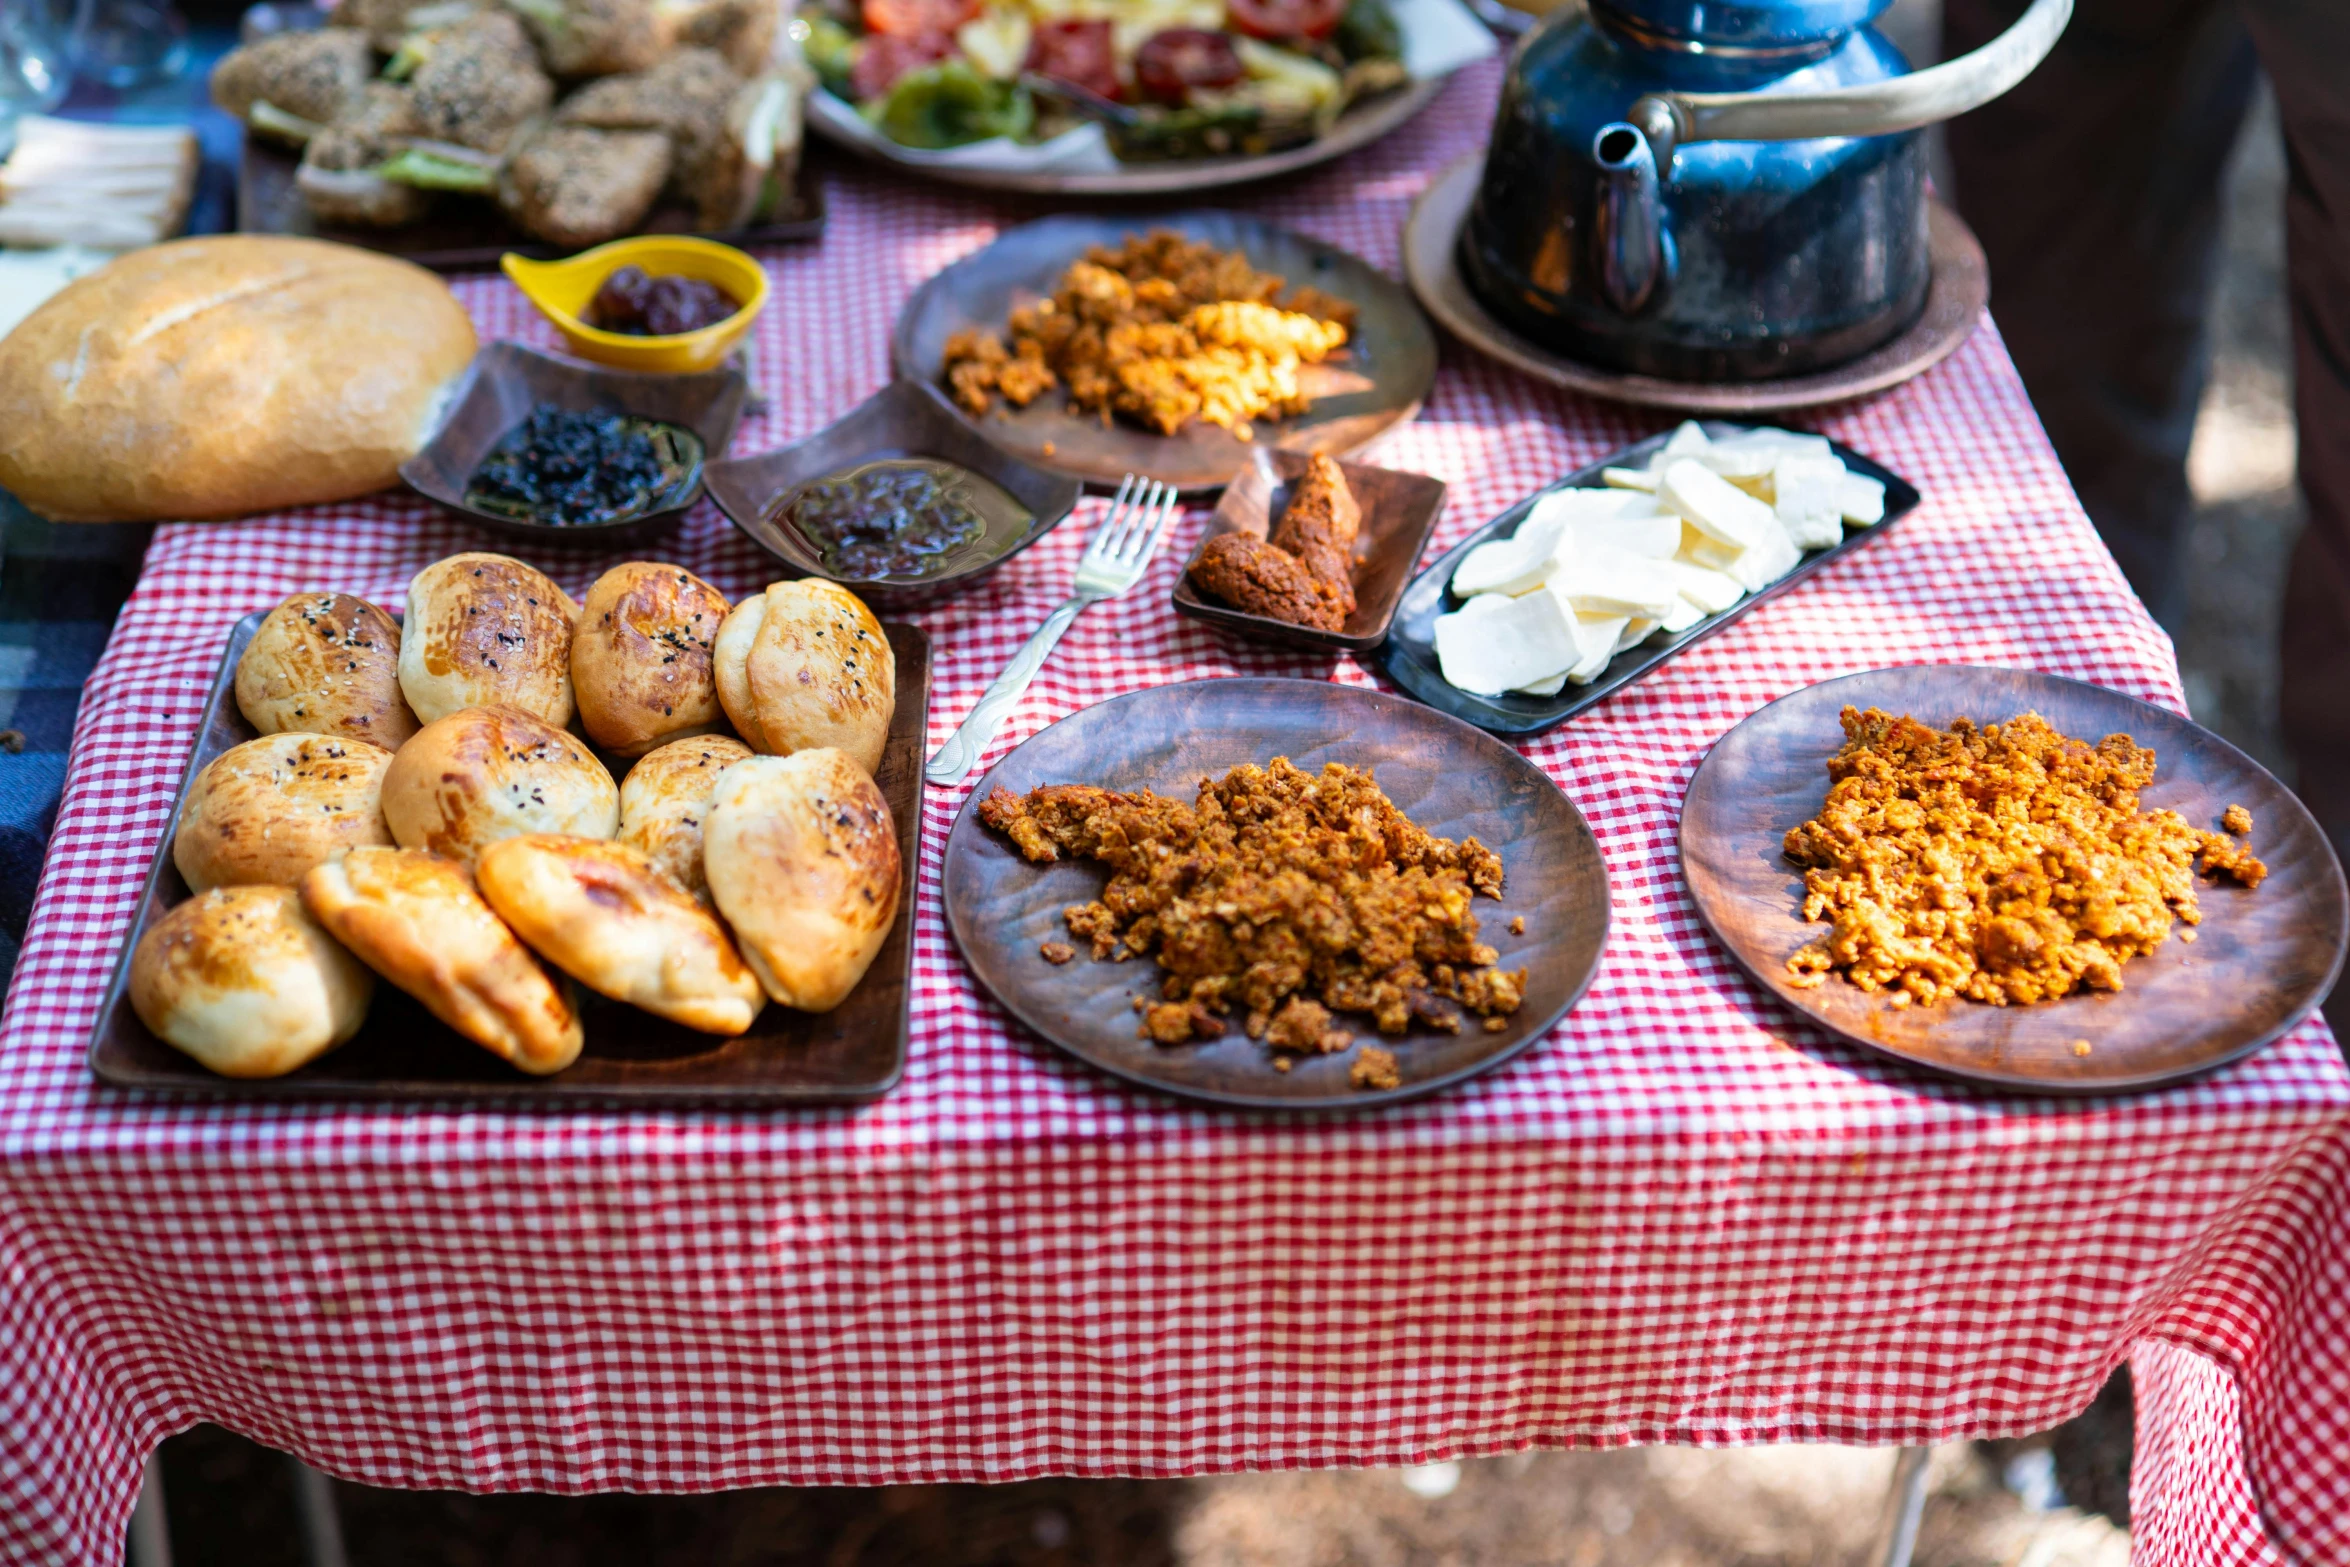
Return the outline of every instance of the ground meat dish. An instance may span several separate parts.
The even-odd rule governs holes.
[[[1314,455],[1268,540],[1235,531],[1209,538],[1187,573],[1196,591],[1239,609],[1313,629],[1340,631],[1356,607],[1353,548],[1360,529],[1360,509],[1337,462],[1324,455]]]
[[[986,414],[997,398],[1022,407],[1059,385],[1074,407],[1102,415],[1122,414],[1162,434],[1172,435],[1196,418],[1221,425],[1248,439],[1253,419],[1305,412],[1310,403],[1297,387],[1299,365],[1319,362],[1347,342],[1353,309],[1315,290],[1301,288],[1279,301],[1286,280],[1254,270],[1244,258],[1164,230],[1129,239],[1116,250],[1097,247],[1067,269],[1051,297],[1010,312],[1009,344],[990,330],[956,332],[944,349],[943,373],[956,403],[975,416]]]
[[[1962,717],[1945,732],[1908,717],[1846,707],[1840,715],[1847,742],[1828,763],[1830,786],[1821,814],[1786,834],[1784,853],[1805,870],[1804,918],[1829,921],[1831,929],[1788,960],[1794,984],[1817,985],[1839,972],[1866,991],[1890,991],[1896,1007],[1958,996],[1993,1004],[2028,1004],[2086,990],[2121,990],[2123,963],[2158,947],[2176,922],[2199,923],[2195,870],[2256,887],[2266,868],[2223,835],[2197,829],[2172,810],[2139,810],[2138,793],[2155,776],[2156,754],[2119,734],[2093,745],[2062,735],[2035,713],[1983,728]]]
[[[1346,620],[1322,585],[1295,556],[1252,534],[1235,532],[1216,535],[1206,540],[1187,574],[1194,588],[1204,596],[1249,613],[1316,630],[1339,631]]]
[[[1380,1033],[1403,1034],[1415,1023],[1457,1033],[1464,1014],[1505,1017],[1521,1003],[1525,971],[1497,971],[1495,950],[1479,942],[1474,895],[1501,896],[1500,858],[1473,838],[1460,843],[1431,836],[1408,820],[1382,793],[1370,773],[1330,763],[1317,776],[1277,758],[1201,783],[1196,802],[1075,785],[1046,786],[1019,797],[999,788],[982,803],[980,817],[1040,864],[1067,854],[1101,860],[1114,872],[1099,900],[1065,912],[1070,933],[1102,960],[1154,954],[1165,972],[1160,999],[1142,1010],[1142,1035],[1173,1045],[1220,1036],[1235,1013],[1246,1034],[1282,1051],[1331,1054],[1354,1043],[1334,1014],[1363,1014]]]

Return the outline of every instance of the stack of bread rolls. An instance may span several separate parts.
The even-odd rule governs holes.
[[[238,707],[261,736],[221,754],[190,788],[172,851],[193,896],[158,921],[133,953],[130,999],[152,1032],[227,1076],[273,1076],[296,1069],[359,1031],[377,975],[413,995],[449,1027],[528,1073],[557,1072],[579,1057],[584,1033],[565,980],[715,1036],[745,1032],[767,1002],[819,1013],[839,1005],[875,959],[897,914],[903,872],[892,815],[875,782],[895,705],[895,657],[877,619],[851,592],[820,580],[776,584],[734,606],[711,584],[674,565],[633,561],[607,571],[578,603],[542,572],[508,556],[468,552],[429,565],[410,582],[405,628],[371,603],[332,591],[295,594],[264,619],[235,672]]]

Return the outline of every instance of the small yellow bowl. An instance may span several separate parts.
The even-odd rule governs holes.
[[[622,370],[669,375],[715,370],[749,330],[770,296],[768,279],[756,260],[738,249],[712,241],[680,236],[644,236],[617,240],[559,261],[536,261],[509,252],[501,257],[502,270],[558,329],[577,356]],[[586,324],[580,317],[608,276],[631,264],[654,276],[680,276],[710,282],[742,306],[725,320],[690,333],[645,337],[607,331]]]

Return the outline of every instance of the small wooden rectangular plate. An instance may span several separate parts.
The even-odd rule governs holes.
[[[171,860],[172,831],[164,834],[92,1035],[89,1058],[95,1077],[116,1087],[275,1099],[496,1100],[507,1106],[712,1104],[729,1107],[870,1101],[887,1093],[901,1079],[907,1052],[917,854],[930,676],[930,640],[919,627],[885,623],[897,664],[897,705],[878,781],[896,824],[906,879],[896,920],[878,958],[845,1003],[818,1016],[769,1004],[746,1035],[721,1041],[573,987],[587,1036],[582,1058],[559,1074],[531,1078],[452,1032],[396,987],[379,981],[366,1023],[354,1039],[292,1074],[275,1079],[235,1080],[217,1076],[151,1034],[129,1004],[127,981],[130,954],[155,921],[190,893]],[[235,664],[263,618],[258,612],[239,620],[228,642],[173,809],[174,830],[193,780],[219,753],[256,736],[233,701]]]
[[[1787,575],[1675,635],[1652,637],[1615,655],[1604,671],[1587,686],[1569,685],[1548,698],[1514,693],[1486,698],[1456,689],[1443,678],[1434,648],[1433,621],[1460,606],[1448,588],[1455,569],[1470,550],[1491,539],[1511,537],[1541,497],[1559,489],[1600,486],[1607,467],[1643,467],[1670,436],[1663,431],[1568,475],[1523,498],[1455,544],[1407,585],[1378,658],[1392,680],[1416,699],[1495,734],[1514,739],[1547,733],[1760,605],[1784,593],[1834,561],[1886,535],[1921,499],[1919,492],[1898,475],[1838,442],[1830,444],[1850,471],[1876,479],[1886,487],[1884,520],[1870,527],[1850,529],[1836,546],[1807,551]],[[1709,436],[1723,436],[1755,425],[1701,420]]]
[[[1251,466],[1227,487],[1170,599],[1176,612],[1255,639],[1308,648],[1367,653],[1385,641],[1393,615],[1444,506],[1445,483],[1423,475],[1341,461],[1340,467],[1361,511],[1355,578],[1356,608],[1341,631],[1328,632],[1237,609],[1200,595],[1187,575],[1210,537],[1240,531],[1265,539],[1288,504],[1295,483],[1305,475],[1311,458],[1304,452],[1269,450],[1280,484],[1270,484],[1261,469]]]
[[[296,155],[247,136],[240,159],[237,195],[237,228],[242,232],[314,237],[394,255],[441,273],[494,269],[503,253],[511,252],[535,259],[558,259],[577,248],[552,245],[526,237],[490,200],[446,201],[417,222],[395,228],[374,229],[321,226],[314,219],[294,179],[301,162]],[[787,209],[774,219],[737,230],[699,236],[743,247],[818,240],[826,227],[826,211],[820,184],[803,164]],[[665,202],[649,213],[635,233],[694,233],[689,209]]]

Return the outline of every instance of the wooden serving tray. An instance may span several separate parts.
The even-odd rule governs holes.
[[[880,955],[848,999],[827,1015],[768,1005],[748,1033],[729,1040],[700,1034],[573,986],[587,1037],[581,1058],[562,1072],[535,1079],[455,1034],[396,986],[379,981],[366,1023],[352,1040],[286,1077],[249,1080],[222,1078],[155,1037],[139,1019],[126,996],[130,954],[153,923],[190,893],[171,859],[172,831],[165,831],[91,1038],[89,1061],[96,1078],[115,1087],[275,1099],[495,1100],[507,1105],[660,1105],[689,1103],[735,1107],[868,1101],[889,1092],[902,1076],[907,1050],[917,856],[930,678],[930,639],[916,626],[886,623],[897,667],[897,706],[877,781],[893,815],[906,876],[897,917]],[[258,612],[240,619],[229,637],[172,810],[173,831],[194,779],[223,751],[257,736],[233,700],[235,665],[264,617]]]

